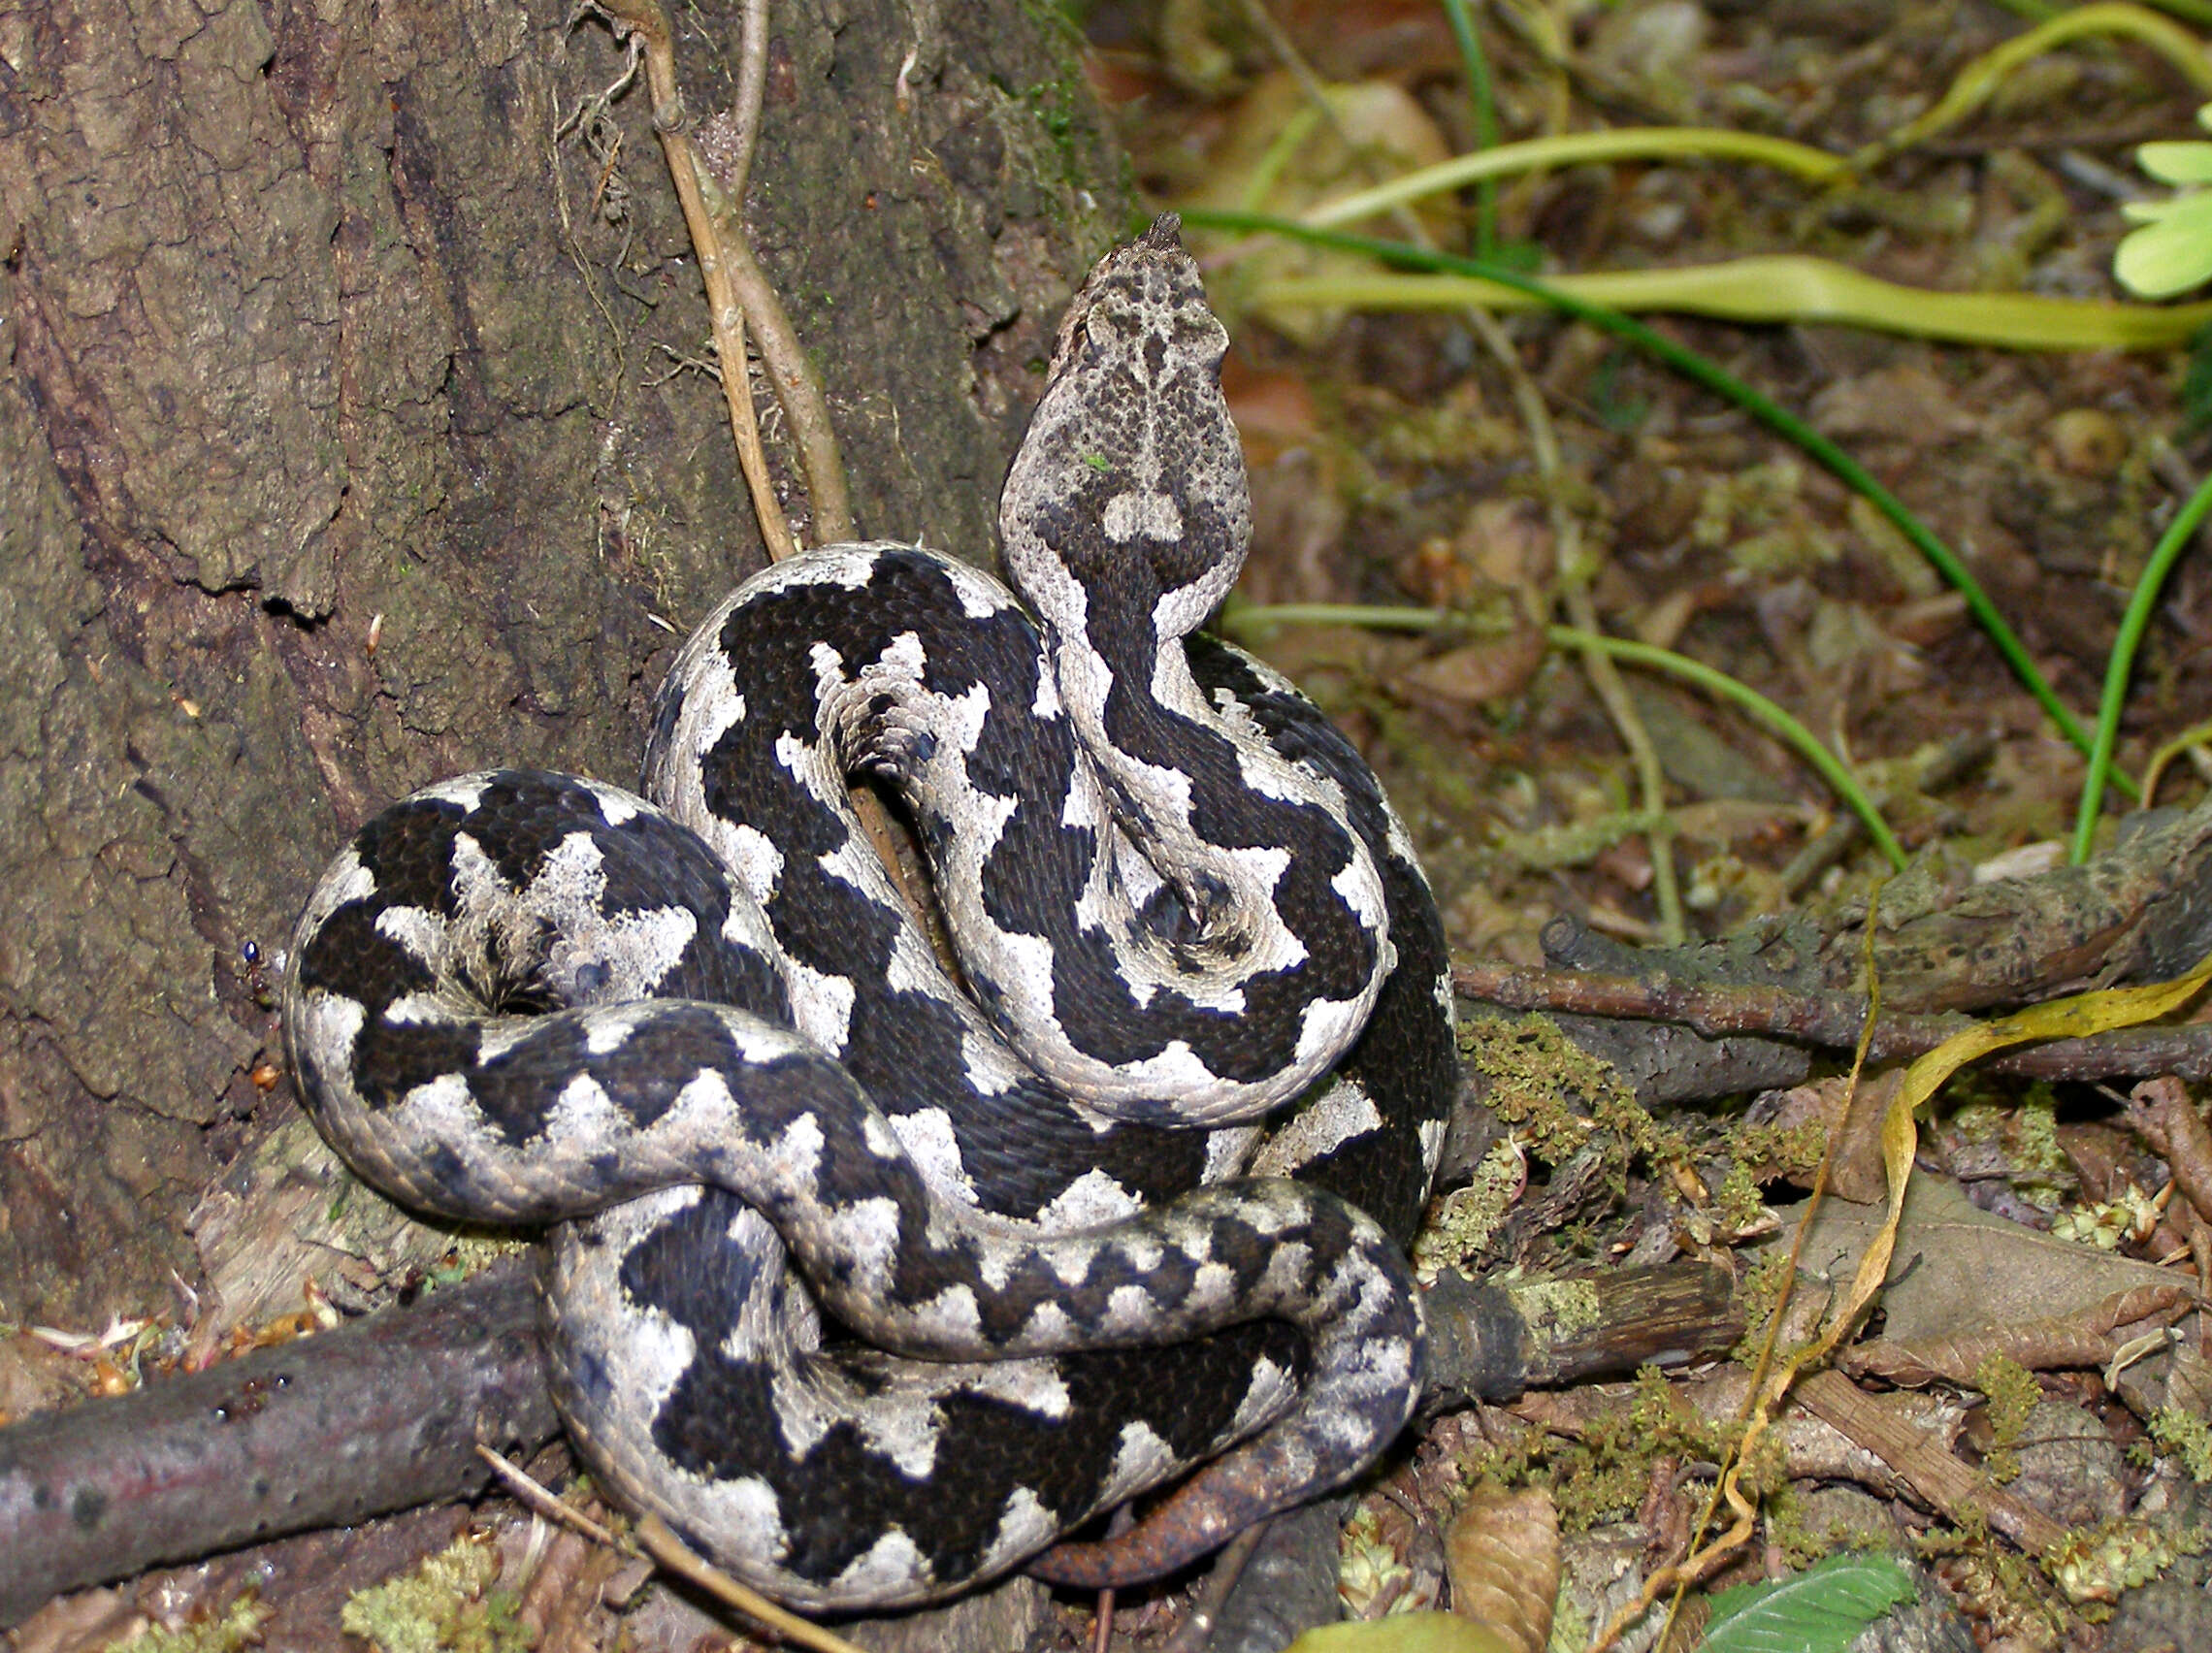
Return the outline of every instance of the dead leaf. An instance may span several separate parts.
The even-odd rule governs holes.
[[[1221,387],[1235,422],[1249,466],[1262,465],[1283,451],[1311,441],[1319,431],[1319,418],[1311,386],[1303,374],[1282,371],[1262,371],[1246,363],[1238,353],[1231,352],[1222,365]]]
[[[2212,1220],[2212,1136],[2186,1085],[2168,1075],[2142,1083],[2131,1094],[2130,1120],[2167,1158],[2175,1183],[2199,1215]]]
[[[1556,559],[1553,535],[1532,501],[1501,498],[1480,501],[1472,509],[1456,539],[1460,550],[1477,573],[1492,584],[1534,599],[1548,589]]]
[[[1399,675],[1398,687],[1412,699],[1452,708],[1465,708],[1520,692],[1527,685],[1544,660],[1547,644],[1543,632],[1530,629],[1459,647],[1418,664]]]
[[[2137,1286],[2170,1287],[2173,1272],[2035,1231],[1975,1208],[1953,1183],[1917,1171],[1911,1179],[1883,1297],[1889,1337],[1900,1342],[1932,1339],[2091,1310],[2115,1293]],[[1806,1237],[1803,1262],[1811,1269],[1840,1273],[1851,1271],[1880,1221],[1877,1209],[1836,1204],[1824,1205]]]
[[[2193,1299],[2188,1280],[2171,1275],[2165,1283],[2131,1287],[2077,1313],[2017,1322],[1981,1333],[1908,1342],[1889,1338],[1847,1350],[1840,1364],[1854,1376],[1875,1376],[1901,1386],[1917,1386],[1941,1379],[1977,1387],[1976,1374],[1987,1359],[2000,1354],[2033,1372],[2069,1367],[2099,1368],[2117,1354],[2119,1330],[2151,1318],[2171,1319]]]
[[[1799,1369],[1825,1355],[1887,1282],[1908,1190],[1920,1178],[1912,1169],[1917,1134],[1914,1113],[1960,1070],[1985,1054],[2029,1041],[2080,1036],[2113,1027],[2132,1025],[2167,1014],[2197,994],[2212,975],[2212,958],[2171,982],[2091,991],[2046,1002],[1967,1029],[1912,1062],[1886,1112],[1881,1132],[1890,1197],[1885,1218],[1868,1237],[1849,1293],[1826,1336],[1793,1362]],[[1972,1297],[1953,1297],[1947,1308],[1956,1326],[1959,1305],[1975,1301]],[[1805,1262],[1817,1264],[1808,1225],[1807,1248],[1800,1253]],[[1885,1298],[1894,1330],[1896,1310]],[[1819,1216],[1838,1208],[1823,1205]]]
[[[2110,412],[2097,407],[2077,407],[2061,411],[2046,424],[2043,433],[2050,460],[2057,469],[2076,475],[2100,478],[2115,474],[2129,454],[2129,436]]]
[[[1831,385],[1814,398],[1810,409],[1814,425],[1829,437],[1865,437],[1927,447],[1975,433],[1978,422],[1959,405],[1946,386],[1925,367],[1907,364],[1878,370]]]
[[[145,1628],[148,1621],[132,1601],[114,1589],[100,1588],[56,1598],[15,1630],[13,1645],[20,1653],[86,1653],[116,1644]]]
[[[1548,1493],[1539,1486],[1511,1490],[1485,1484],[1469,1498],[1446,1536],[1446,1558],[1454,1612],[1489,1627],[1513,1653],[1540,1653],[1548,1643],[1559,1581],[1559,1537],[1557,1515]]]
[[[1881,1122],[1902,1077],[1902,1071],[1878,1075],[1854,1088],[1848,1076],[1835,1076],[1791,1088],[1777,1099],[1776,1123],[1786,1127],[1811,1116],[1831,1142],[1827,1189],[1834,1196],[1862,1206],[1881,1203],[1887,1190],[1881,1151]]]
[[[1324,198],[1369,187],[1382,178],[1445,161],[1450,148],[1421,104],[1405,88],[1379,79],[1323,85],[1327,110],[1317,109],[1289,72],[1279,70],[1260,80],[1230,113],[1223,142],[1215,149],[1194,205],[1296,215]],[[1240,294],[1292,276],[1358,276],[1373,269],[1363,257],[1279,243],[1252,251],[1236,264],[1231,280],[1214,283],[1216,308],[1232,316]],[[1333,335],[1344,311],[1293,306],[1266,317],[1284,335],[1312,346]],[[1450,208],[1430,204],[1425,213],[1440,230],[1448,226]]]

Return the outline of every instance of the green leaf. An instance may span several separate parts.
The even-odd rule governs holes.
[[[2212,277],[2212,192],[2179,196],[2163,203],[2130,203],[2129,216],[2144,222],[2144,227],[2131,232],[2121,243],[2114,257],[2114,273],[2122,283],[2142,298],[2163,299],[2190,290]]]
[[[1893,1606],[1916,1597],[1916,1583],[1903,1567],[1887,1557],[1843,1554],[1786,1579],[1733,1588],[1712,1598],[1712,1615],[1700,1653],[1841,1653],[1862,1632]]]
[[[1512,1653],[1511,1645],[1495,1632],[1474,1620],[1444,1612],[1409,1612],[1372,1621],[1338,1624],[1309,1631],[1291,1644],[1286,1653]]]
[[[2137,147],[2136,156],[2138,166],[2153,178],[2172,184],[2191,184],[2212,182],[2212,143],[2167,141],[2144,143]]]

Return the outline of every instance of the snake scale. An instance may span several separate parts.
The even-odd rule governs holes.
[[[283,1007],[293,1070],[317,1127],[360,1176],[408,1207],[456,1218],[550,1226],[544,1311],[556,1403],[601,1482],[762,1590],[801,1607],[878,1607],[933,1600],[1024,1563],[1061,1582],[1122,1583],[1188,1562],[1254,1519],[1346,1481],[1389,1443],[1415,1406],[1426,1344],[1403,1249],[1425,1197],[1455,1079],[1445,948],[1433,898],[1374,776],[1344,737],[1282,677],[1195,631],[1233,584],[1250,535],[1246,475],[1219,375],[1226,342],[1171,216],[1095,267],[1063,322],[1045,391],[1001,496],[1006,585],[936,552],[887,542],[816,549],[749,579],[690,638],[659,694],[640,796],[576,776],[499,770],[432,785],[369,822],[308,900],[288,957]],[[964,981],[956,987],[867,845],[848,800],[856,776],[886,782],[911,816]],[[1124,1538],[1061,1543],[1091,1515],[1191,1472],[1197,1474]]]

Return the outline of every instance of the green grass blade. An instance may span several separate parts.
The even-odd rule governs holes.
[[[1468,87],[1477,153],[1497,148],[1500,135],[1488,64],[1476,30],[1467,0],[1441,0],[1457,45]],[[1491,176],[1477,182],[1476,243],[1479,255],[1489,259],[1497,251],[1497,179]]]
[[[2111,762],[2135,656],[2166,576],[2212,505],[2212,476],[2197,485],[2196,489],[2158,542],[2135,586],[2114,641],[2100,699],[2098,722],[2085,778],[2069,857],[2076,865],[2088,860],[2106,785],[2119,779],[2111,771]]]
[[[1748,686],[1694,659],[1656,646],[1562,626],[1547,627],[1546,637],[1554,646],[1601,653],[1622,662],[1669,673],[1735,705],[1778,737],[1821,776],[1842,803],[1858,816],[1881,854],[1900,871],[1906,863],[1905,854],[1881,813],[1850,769],[1791,713]],[[1254,646],[1270,630],[1286,625],[1353,625],[1389,630],[1415,631],[1441,630],[1463,622],[1463,618],[1443,609],[1335,604],[1230,604],[1216,622],[1220,631],[1231,639]]]

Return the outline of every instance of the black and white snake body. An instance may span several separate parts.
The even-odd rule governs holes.
[[[1049,385],[1002,497],[1008,589],[946,556],[898,544],[830,546],[749,580],[691,638],[662,690],[641,797],[569,776],[498,771],[432,786],[371,821],[324,877],[303,915],[286,975],[286,1029],[303,1097],[323,1133],[361,1175],[409,1206],[467,1219],[553,1224],[545,1309],[558,1405],[594,1472],[743,1578],[796,1605],[880,1606],[937,1598],[1028,1559],[1093,1513],[1216,1459],[1127,1540],[1054,1550],[1047,1576],[1105,1583],[1181,1564],[1255,1519],[1350,1478],[1402,1428],[1418,1394],[1424,1329],[1402,1251],[1424,1198],[1454,1080],[1445,947],[1430,892],[1370,770],[1311,703],[1249,657],[1191,633],[1232,584],[1249,535],[1245,475],[1218,375],[1225,341],[1170,218],[1095,269],[1064,323]],[[859,829],[846,790],[857,773],[888,780],[916,823],[969,993],[956,990]]]

